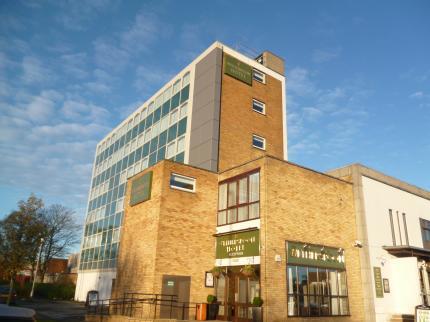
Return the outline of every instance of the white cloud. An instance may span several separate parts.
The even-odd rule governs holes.
[[[317,108],[313,107],[304,107],[303,109],[303,113],[305,118],[311,121],[315,121],[320,118],[323,114],[323,112]]]
[[[422,91],[418,91],[413,93],[408,97],[413,98],[419,99],[424,97],[424,93]]]
[[[40,60],[35,57],[29,56],[25,56],[22,61],[22,74],[21,78],[24,83],[31,84],[37,84],[52,80],[53,76],[49,69],[45,68]]]
[[[74,54],[65,54],[61,56],[62,68],[67,76],[75,77],[79,79],[83,79],[88,77],[87,67],[86,69],[87,53],[76,53]]]
[[[287,75],[287,91],[288,93],[300,96],[305,96],[315,94],[316,89],[313,83],[310,79],[309,71],[307,69],[299,67],[294,67],[296,68],[291,69]]]
[[[163,70],[159,68],[152,66],[149,68],[143,65],[136,68],[136,79],[134,85],[139,90],[147,90],[161,85],[169,80],[173,76],[171,73],[167,73]]]
[[[108,110],[99,106],[89,103],[80,101],[72,100],[66,100],[63,104],[61,111],[66,118],[69,119],[79,121],[82,123],[86,121],[101,121],[109,117],[110,114]]]
[[[338,58],[341,52],[341,47],[334,47],[336,48],[318,49],[314,50],[312,54],[312,60],[317,63],[322,63],[330,61],[335,59]]]
[[[27,117],[31,120],[35,122],[44,122],[48,121],[52,116],[54,112],[56,103],[62,98],[61,94],[55,91],[51,90],[47,90],[41,92],[39,96],[34,96],[32,100],[27,104],[25,113]]]

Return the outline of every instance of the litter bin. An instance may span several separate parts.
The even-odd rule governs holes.
[[[207,304],[205,303],[198,303],[200,304],[196,304],[196,320],[200,321],[204,321],[206,320],[207,310]]]

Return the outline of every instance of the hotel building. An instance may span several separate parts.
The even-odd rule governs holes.
[[[112,282],[116,278],[118,252],[125,205],[124,201],[127,179],[165,159],[187,164],[212,171],[218,171],[247,161],[267,152],[282,159],[287,157],[286,129],[285,82],[282,59],[268,52],[262,53],[258,62],[243,55],[216,41],[195,60],[174,77],[131,115],[112,131],[97,145],[83,239],[81,245],[79,270],[75,300],[85,300],[88,290],[98,290],[102,299],[111,296]],[[231,77],[222,79],[222,64],[227,66],[229,74],[240,73],[241,82]],[[254,116],[246,121],[240,116],[244,111]],[[246,89],[237,93],[237,81]]]
[[[305,320],[312,318],[329,321],[376,321],[379,304],[372,294],[370,266],[381,266],[380,249],[372,255],[363,231],[368,229],[363,220],[363,198],[356,194],[364,186],[344,169],[326,173],[321,173],[287,161],[287,142],[284,61],[268,51],[252,59],[216,41],[98,144],[89,199],[88,212],[80,258],[78,282],[75,298],[84,301],[88,290],[98,290],[101,298],[122,298],[126,292],[176,295],[181,303],[204,303],[208,294],[216,294],[219,305],[218,319],[237,322],[252,321],[252,302],[255,297],[263,298],[263,321]],[[401,253],[405,237],[399,238],[406,230],[395,226],[393,235],[397,238],[393,249],[383,242],[384,264],[390,262],[391,273],[380,267],[379,276],[385,277],[389,275],[393,289],[389,305],[397,301],[394,290],[401,282],[392,281],[404,270],[418,264],[417,259],[396,262],[394,257]],[[415,239],[417,232],[412,223],[413,211],[396,204],[388,205],[391,195],[384,193],[380,195],[387,204],[390,216],[405,211],[411,245],[423,246]],[[159,310],[155,316],[167,319],[170,312]],[[220,271],[219,277],[213,279],[214,266]],[[417,202],[424,212],[427,204]],[[375,198],[371,190],[367,200]],[[192,309],[185,318],[192,318]],[[417,291],[415,283],[409,290]]]

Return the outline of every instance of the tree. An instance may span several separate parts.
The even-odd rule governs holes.
[[[41,280],[43,283],[50,260],[55,257],[61,257],[67,254],[70,249],[79,242],[80,236],[81,226],[75,223],[74,212],[71,210],[61,205],[55,204],[49,207],[44,209],[42,213],[42,216],[45,227],[44,243],[42,249]]]
[[[26,201],[18,202],[19,210],[13,212],[0,222],[0,265],[2,269],[8,277],[10,281],[10,289],[7,304],[10,303],[15,277],[18,272],[26,268],[33,258],[37,258],[37,248],[40,239],[44,233],[44,224],[41,219],[39,211],[43,205],[43,201],[32,194]]]

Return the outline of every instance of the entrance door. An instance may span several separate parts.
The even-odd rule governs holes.
[[[162,284],[162,294],[170,296],[163,296],[162,298],[160,312],[160,318],[169,318],[188,319],[188,309],[182,310],[182,304],[185,303],[185,307],[189,306],[188,304],[190,297],[190,284],[191,278],[187,276],[163,275]],[[172,298],[170,295],[174,295],[178,302],[176,303],[171,303]]]
[[[236,322],[248,322],[252,321],[252,313],[251,304],[254,297],[259,296],[259,279],[258,275],[251,277],[246,277],[240,273],[240,268],[235,268],[229,269],[227,275],[219,278],[217,282],[217,297],[219,302],[221,302],[218,319]]]

